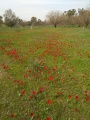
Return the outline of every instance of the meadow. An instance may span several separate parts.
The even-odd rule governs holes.
[[[0,31],[0,120],[90,120],[90,29],[88,28],[84,30],[79,27],[59,27],[55,29],[51,27],[47,28],[38,27],[31,30],[30,28],[13,28],[15,29],[1,28]]]

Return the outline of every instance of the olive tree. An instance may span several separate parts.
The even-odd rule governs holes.
[[[9,27],[12,27],[16,25],[18,19],[15,14],[14,11],[13,13],[11,9],[7,10],[6,10],[4,15],[2,16],[4,16],[4,20],[5,24]]]

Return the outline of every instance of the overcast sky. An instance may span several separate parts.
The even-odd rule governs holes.
[[[16,16],[20,16],[18,17],[24,20],[30,20],[32,16],[34,16],[38,18],[39,19],[44,20],[46,16],[47,13],[52,10],[59,10],[63,12],[64,11],[71,9],[75,9],[77,10],[79,8],[85,8],[90,4],[90,0],[0,0],[0,15],[3,16],[3,15],[5,11],[5,10],[12,9],[13,12],[15,12]]]

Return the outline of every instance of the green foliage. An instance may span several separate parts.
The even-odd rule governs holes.
[[[15,26],[18,20],[18,19],[15,14],[16,13],[13,13],[11,9],[7,10],[6,10],[4,15],[5,23],[8,27],[12,27]]]
[[[74,16],[76,12],[76,10],[74,9],[70,10],[63,12],[69,17]]]

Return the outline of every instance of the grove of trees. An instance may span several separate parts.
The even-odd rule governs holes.
[[[29,21],[24,21],[15,15],[15,13],[10,9],[6,10],[3,16],[4,17],[0,16],[0,27],[3,23],[4,24],[9,27],[20,26],[31,26],[46,25],[52,25],[56,28],[59,24],[59,26],[63,26],[72,25],[80,27],[82,26],[87,27],[90,25],[90,5],[87,9],[81,8],[81,9],[79,8],[77,12],[75,9],[71,9],[67,11],[62,12],[58,11],[52,11],[48,12],[46,16],[46,20],[44,21],[43,21],[39,19],[34,16],[33,15]]]
[[[47,16],[46,16],[49,23],[55,26],[55,29],[57,25],[65,25],[63,26],[68,25],[76,25],[80,27],[81,26],[83,26],[88,27],[90,24],[90,9],[88,8],[89,9],[85,9],[81,8],[83,9],[78,9],[78,11],[77,11],[74,9],[72,9],[67,11],[63,11],[65,12],[61,14],[61,12],[59,11],[52,11],[47,14]]]

